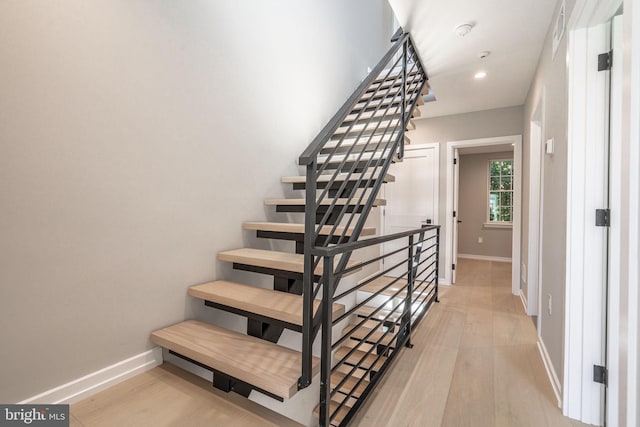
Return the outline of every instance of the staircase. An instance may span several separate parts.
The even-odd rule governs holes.
[[[289,399],[312,382],[322,369],[320,405],[316,409],[321,425],[341,425],[349,422],[353,407],[357,409],[391,356],[408,340],[410,329],[407,325],[408,302],[417,290],[412,288],[417,272],[412,267],[403,280],[382,276],[362,282],[355,289],[359,294],[357,307],[349,307],[334,295],[339,281],[351,275],[360,274],[372,261],[359,262],[347,249],[331,255],[317,251],[375,240],[376,230],[364,224],[372,209],[386,205],[386,200],[377,197],[382,184],[396,181],[388,172],[391,163],[402,161],[403,147],[410,142],[404,132],[414,126],[410,119],[419,115],[417,107],[428,89],[427,78],[407,33],[398,32],[393,47],[300,157],[300,165],[305,167],[306,175],[282,177],[282,183],[304,192],[305,198],[266,199],[264,203],[279,213],[305,213],[305,223],[245,222],[241,227],[255,232],[258,238],[294,241],[295,252],[286,252],[249,248],[240,248],[217,253],[218,260],[231,263],[234,269],[273,277],[273,289],[260,288],[250,284],[219,280],[190,287],[187,295],[203,301],[206,306],[247,317],[246,335],[194,320],[188,320],[153,332],[150,339],[174,355],[213,372],[213,386],[225,391],[233,391],[248,396],[252,389],[280,401]],[[302,333],[302,348],[298,351],[277,344],[284,330]],[[331,332],[327,343],[327,330],[334,329],[334,319],[349,321],[337,348],[331,348]],[[322,329],[323,349],[321,357],[313,354],[313,342]],[[425,293],[437,301],[437,291]],[[382,297],[383,305],[368,304]],[[399,283],[401,289],[395,293],[392,285]],[[419,260],[411,248],[412,262]],[[421,314],[417,311],[411,315],[414,320]],[[426,289],[434,283],[423,281]]]

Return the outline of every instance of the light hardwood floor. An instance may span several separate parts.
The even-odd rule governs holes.
[[[520,299],[511,294],[511,264],[505,263],[459,259],[457,285],[441,288],[441,302],[435,305],[413,334],[414,349],[403,351],[351,425],[361,427],[435,426],[504,427],[576,427],[585,425],[562,416],[536,345],[536,332],[533,322],[525,313]]]
[[[357,427],[444,426],[495,427],[576,427],[585,425],[563,417],[557,405],[536,345],[536,331],[530,318],[525,315],[520,299],[510,294],[510,264],[467,260],[458,260],[458,282],[454,287],[441,287],[441,302],[434,305],[413,335],[414,349],[403,350],[352,424]],[[148,426],[161,427],[186,426],[295,426],[299,425],[232,393],[226,394],[212,388],[210,383],[170,365],[164,365],[95,395],[71,407],[72,427]]]

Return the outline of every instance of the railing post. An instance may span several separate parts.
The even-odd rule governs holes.
[[[312,376],[313,317],[314,319],[313,306],[314,258],[311,252],[312,248],[315,244],[316,193],[317,169],[317,161],[315,160],[307,165],[306,170],[305,221],[304,244],[303,301],[302,342],[302,374],[299,380],[298,385],[299,389],[305,388],[311,384]]]
[[[334,273],[334,260],[332,256],[325,256],[323,259],[323,275],[321,281],[323,284],[323,298],[321,303],[322,317],[322,323],[320,381],[320,402],[319,425],[323,427],[330,425],[330,410],[331,388],[330,380],[332,365],[332,310],[335,278]]]
[[[404,134],[405,130],[406,117],[407,109],[406,95],[407,87],[407,59],[408,47],[407,49],[408,38],[403,42],[402,63],[402,77],[401,100],[401,121],[400,125],[401,133]],[[404,136],[401,140],[399,153],[398,155],[401,160],[404,156]]]
[[[408,270],[407,291],[405,306],[405,311],[404,315],[407,323],[406,330],[407,336],[406,347],[410,348],[414,347],[411,342],[412,324],[412,298],[415,275],[414,262],[414,235],[409,236],[408,261],[407,266]]]
[[[440,302],[439,299],[439,259],[440,227],[436,227],[436,243],[435,266],[435,302]]]

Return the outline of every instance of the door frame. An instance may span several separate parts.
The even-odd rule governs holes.
[[[593,382],[593,365],[606,365],[606,326],[606,312],[603,308],[603,282],[607,277],[606,265],[599,265],[607,241],[606,233],[594,227],[594,208],[608,208],[606,189],[596,177],[598,168],[602,167],[602,148],[597,141],[605,135],[608,140],[608,114],[606,120],[603,111],[609,105],[608,92],[608,80],[597,71],[597,55],[608,51],[608,32],[604,25],[613,17],[622,0],[578,0],[569,20],[568,61],[568,118],[567,213],[565,314],[564,373],[562,396],[562,414],[589,424],[602,425],[606,418],[617,415],[604,412],[605,387]],[[617,389],[617,368],[610,364],[609,390]],[[586,331],[603,330],[600,337]],[[586,143],[596,148],[583,149]],[[609,339],[617,339],[609,333]]]
[[[541,323],[541,288],[540,280],[542,276],[541,253],[542,244],[544,187],[543,183],[544,173],[544,156],[543,152],[545,129],[545,111],[546,89],[544,86],[530,119],[529,158],[530,166],[529,170],[528,231],[528,241],[527,272],[522,271],[523,277],[527,284],[527,291],[526,296],[521,288],[520,295],[528,315],[537,317],[537,330],[540,331]]]
[[[445,224],[447,224],[445,231],[445,281],[451,284],[453,256],[452,252],[453,242],[453,231],[451,226],[453,218],[453,169],[454,148],[490,146],[495,145],[512,144],[514,148],[514,197],[512,235],[512,293],[518,296],[520,293],[521,233],[522,155],[522,135],[512,135],[487,138],[453,141],[447,141],[446,146],[446,201]]]

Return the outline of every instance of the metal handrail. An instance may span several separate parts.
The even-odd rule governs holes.
[[[312,346],[322,324],[321,309],[314,313],[313,301],[319,293],[327,276],[323,274],[318,281],[314,273],[324,255],[315,250],[357,241],[364,227],[366,219],[374,204],[394,157],[401,158],[404,150],[404,133],[413,110],[428,79],[409,34],[400,30],[394,37],[394,43],[391,48],[301,155],[298,164],[306,166],[305,201],[304,269],[303,278],[302,373],[298,385],[302,389],[311,383],[312,371]],[[343,271],[350,259],[350,252],[346,252],[331,266],[336,271]],[[317,180],[321,174],[330,178],[320,186]],[[326,225],[332,226],[328,233],[320,233]],[[338,275],[334,278],[338,284],[343,275]],[[326,147],[329,141],[334,141],[330,148]]]
[[[322,427],[339,423],[332,420],[339,412],[346,412],[339,425],[347,425],[361,406],[402,347],[412,347],[411,336],[414,327],[424,316],[431,304],[438,301],[438,285],[440,225],[428,225],[417,229],[324,248],[314,248],[314,254],[322,257],[324,265],[323,273],[324,279],[323,292],[319,422]],[[389,252],[382,257],[392,257],[406,250],[407,256],[400,261],[336,295],[335,291],[339,277],[346,272],[335,268],[337,258],[352,252],[408,238],[408,243],[398,251]],[[377,291],[334,319],[332,309],[334,303],[359,290],[365,285],[405,264],[406,268]],[[332,328],[354,314],[364,307],[371,307],[372,311],[360,321],[346,329],[343,336],[333,341]],[[348,346],[346,351],[332,361],[332,354],[373,318],[380,325],[396,324],[395,329],[380,326],[367,329],[355,339],[358,344]],[[332,373],[342,370],[345,378],[332,384]],[[372,259],[380,259],[375,256],[349,268],[358,268],[369,264]],[[331,400],[339,392],[341,397],[336,407],[331,408]],[[355,405],[348,407],[345,402],[356,396]],[[347,386],[349,378],[355,379]],[[357,370],[361,373],[354,377]],[[385,293],[392,288],[392,293]]]

